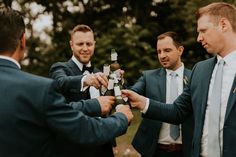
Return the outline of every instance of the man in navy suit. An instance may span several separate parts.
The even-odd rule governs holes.
[[[127,90],[122,93],[129,97],[129,99],[133,107],[137,107],[144,112],[144,116],[154,119],[158,119],[172,123],[182,123],[188,115],[193,115],[195,122],[191,156],[196,157],[202,156],[205,157],[236,157],[236,152],[235,148],[236,140],[236,127],[235,123],[236,119],[236,7],[230,4],[222,2],[215,2],[201,8],[197,12],[197,28],[198,34],[197,41],[201,43],[208,53],[212,54],[216,54],[216,56],[196,64],[192,71],[191,77],[189,83],[181,95],[177,98],[173,104],[167,105],[158,101],[148,99],[133,92]],[[214,91],[219,85],[220,83],[222,87]],[[219,97],[214,97],[218,93]],[[213,120],[212,116],[217,116]],[[215,132],[211,130],[215,128]]]
[[[87,145],[93,145],[102,144],[126,132],[128,124],[132,118],[132,114],[128,106],[120,106],[115,114],[107,118],[102,119],[90,117],[84,114],[101,114],[100,103],[111,104],[115,102],[113,97],[100,98],[77,102],[72,102],[67,104],[65,99],[58,91],[56,83],[51,79],[41,77],[21,71],[19,62],[23,59],[26,47],[25,26],[23,19],[20,13],[10,8],[0,8],[0,83],[0,157],[59,157],[58,150],[55,146],[55,136],[57,135],[76,143]],[[77,106],[80,107],[81,112],[73,108]],[[90,106],[88,109],[86,106]]]
[[[171,73],[174,72],[177,74],[178,90],[178,94],[182,94],[183,88],[188,82],[191,72],[190,70],[186,69],[181,61],[181,56],[184,50],[181,37],[177,33],[173,32],[165,32],[157,37],[157,54],[159,61],[163,68],[159,68],[157,69],[144,71],[143,74],[131,89],[136,92],[151,99],[158,100],[162,102],[170,102],[171,100],[170,95],[171,91]],[[190,155],[191,143],[193,131],[193,119],[191,118],[186,119],[181,128],[182,137],[180,136],[174,140],[170,135],[170,124],[166,123],[156,120],[152,120],[144,117],[141,123],[134,138],[132,143],[135,149],[144,157],[156,157],[154,156],[163,157],[182,157],[184,156],[189,157]]]
[[[73,54],[71,59],[66,62],[58,62],[53,64],[50,69],[49,76],[56,80],[61,91],[68,101],[76,101],[84,99],[88,99],[93,98],[99,96],[99,90],[95,90],[101,87],[101,85],[107,86],[108,81],[106,76],[91,64],[91,60],[94,54],[96,40],[95,42],[94,35],[92,30],[89,26],[81,24],[83,25],[78,25],[73,28],[71,35],[70,46]]]
[[[103,85],[103,86],[107,87],[108,81],[107,77],[101,72],[96,68],[92,66],[91,61],[92,56],[94,55],[95,45],[94,33],[90,27],[82,24],[74,27],[71,34],[70,46],[73,54],[71,59],[66,62],[57,62],[52,65],[50,70],[49,75],[58,82],[58,86],[62,94],[64,95],[68,102],[81,100],[85,100],[98,97],[100,94],[99,88]],[[106,157],[113,157],[112,142],[109,142],[102,145],[94,146],[82,146],[63,140],[59,140],[57,144],[59,145],[60,149],[65,156],[78,157],[82,156],[89,157],[101,156]],[[107,112],[103,112],[101,116],[107,114]],[[105,108],[102,105],[101,108]],[[79,152],[76,150],[80,150]]]

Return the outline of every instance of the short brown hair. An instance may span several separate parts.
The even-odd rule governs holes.
[[[222,2],[215,2],[203,7],[199,8],[197,12],[196,13],[196,18],[197,20],[202,16],[207,14],[213,17],[215,17],[216,22],[218,22],[219,19],[223,17],[229,20],[230,23],[234,32],[236,32],[236,10],[235,6],[232,5],[228,3]]]
[[[22,37],[25,32],[25,26],[22,14],[18,11],[12,9],[8,7],[0,7],[0,48],[0,54],[2,53],[9,52],[13,53],[16,49],[19,43],[19,41]]]
[[[71,37],[75,32],[79,31],[82,32],[92,32],[93,34],[93,30],[88,26],[83,24],[78,24],[80,25],[75,26],[72,31],[71,33]]]
[[[157,39],[158,40],[165,39],[163,38],[168,37],[172,38],[173,42],[176,47],[183,46],[182,42],[182,38],[178,35],[178,33],[172,31],[168,31],[168,32],[163,33],[158,36]]]

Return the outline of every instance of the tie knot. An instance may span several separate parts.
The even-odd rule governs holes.
[[[173,71],[173,72],[170,73],[170,76],[173,78],[177,77],[179,75],[177,73]]]
[[[217,63],[220,65],[224,65],[225,61],[222,59]]]
[[[92,73],[93,71],[93,67],[92,66],[88,67],[85,65],[83,65],[82,72],[83,74],[85,71],[89,71],[87,72]]]

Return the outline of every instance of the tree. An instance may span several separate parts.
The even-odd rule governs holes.
[[[28,47],[27,56],[24,66],[24,70],[37,74],[47,76],[50,66],[55,62],[68,60],[71,56],[71,51],[69,46],[70,32],[73,27],[78,24],[87,24],[94,30],[96,39],[96,51],[92,62],[101,68],[104,63],[108,62],[111,48],[115,48],[119,56],[119,61],[123,66],[126,71],[126,77],[132,84],[140,75],[141,71],[148,69],[152,69],[160,66],[157,61],[156,54],[156,36],[166,31],[175,31],[181,34],[185,42],[185,52],[183,58],[186,66],[191,67],[198,61],[209,57],[200,45],[196,41],[197,34],[196,29],[195,11],[200,7],[213,1],[211,0],[191,0],[187,1],[183,0],[131,0],[127,1],[123,0],[116,1],[104,0],[63,0],[59,1],[53,0],[49,1],[39,0],[34,1],[28,0],[12,1],[12,6],[19,4],[19,9],[25,12],[28,36]],[[52,16],[52,26],[46,28],[39,33],[33,28],[33,24],[43,15]],[[41,40],[41,34],[47,35],[51,40]],[[10,5],[11,1],[4,0],[5,4]],[[236,3],[232,0],[226,2]]]

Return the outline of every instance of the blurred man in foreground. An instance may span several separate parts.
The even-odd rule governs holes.
[[[105,119],[87,117],[83,112],[74,109],[72,106],[85,106],[90,105],[97,106],[98,110],[100,107],[100,103],[107,103],[108,105],[114,103],[114,98],[112,97],[100,98],[66,104],[64,97],[59,93],[56,84],[53,80],[37,76],[21,71],[19,62],[23,59],[26,46],[25,31],[25,25],[21,14],[17,11],[7,8],[0,8],[0,83],[1,81],[0,90],[0,157],[56,157],[60,156],[57,151],[54,139],[56,134],[62,136],[76,143],[92,145],[104,143],[126,132],[127,127],[133,116],[128,106],[119,106],[115,114]],[[94,112],[92,109],[86,112]]]

